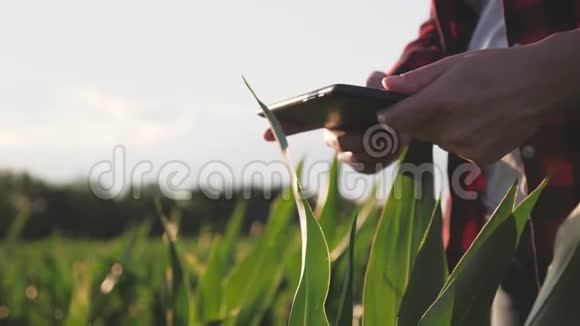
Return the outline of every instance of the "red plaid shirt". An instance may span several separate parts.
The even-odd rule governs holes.
[[[534,222],[535,238],[540,275],[542,279],[552,258],[553,244],[556,230],[563,220],[580,201],[580,127],[580,115],[575,112],[565,115],[556,115],[521,147],[529,189],[534,189],[548,174],[552,177],[532,215]],[[469,42],[479,17],[464,0],[435,0],[432,6],[430,19],[421,26],[419,38],[406,47],[400,60],[390,73],[399,74],[436,61],[446,56],[466,51]],[[511,45],[526,44],[538,41],[554,33],[580,27],[580,0],[503,0],[508,42]],[[485,222],[483,206],[478,200],[462,200],[451,188],[451,222],[447,252],[450,265],[454,266],[469,246]],[[485,192],[486,183],[482,174],[475,182],[465,185],[466,189],[474,190],[480,193]],[[449,162],[449,174],[465,161],[450,153]],[[523,265],[531,265],[524,261]]]

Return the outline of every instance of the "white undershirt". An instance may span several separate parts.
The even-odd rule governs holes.
[[[524,198],[527,192],[527,185],[523,168],[523,164],[519,148],[515,149],[500,160],[483,168],[483,172],[486,178],[487,186],[485,191],[482,195],[481,201],[484,206],[487,218],[491,215],[500,203],[510,186],[514,183],[516,179],[519,179],[519,186],[517,200],[519,203]],[[507,48],[508,44],[506,34],[506,29],[501,0],[466,0],[469,5],[473,7],[475,11],[479,13],[479,20],[468,46],[468,51],[495,48]],[[434,157],[440,166],[446,166],[447,162],[447,153],[438,147],[434,146]]]
[[[486,179],[487,185],[486,190],[482,197],[482,202],[489,217],[500,203],[510,186],[514,183],[516,179],[519,179],[518,203],[524,198],[527,192],[527,187],[520,150],[516,149],[505,156],[499,161],[488,166],[483,169]],[[498,0],[468,0],[473,7],[480,13],[479,20],[468,46],[468,51],[495,48],[508,48],[505,20],[503,14],[502,1]],[[487,90],[482,89],[483,93]]]
[[[488,218],[495,210],[500,203],[510,186],[518,179],[519,183],[517,202],[522,201],[527,192],[527,185],[520,151],[519,147],[495,163],[483,168],[483,172],[486,177],[487,186],[481,200]],[[468,51],[495,48],[508,48],[505,22],[501,0],[467,0],[480,15],[478,23],[468,46]],[[516,312],[511,298],[503,290],[499,289],[494,300],[491,317],[491,326],[510,326],[523,324]]]

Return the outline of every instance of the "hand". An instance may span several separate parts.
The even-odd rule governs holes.
[[[384,143],[377,144],[373,144],[371,139],[372,135],[366,131],[339,130],[337,129],[326,129],[324,137],[326,144],[337,152],[337,158],[342,162],[349,165],[358,172],[369,174],[375,173],[385,168],[397,159],[401,149],[407,146],[409,142],[408,137],[397,133],[392,134],[376,134],[377,137],[382,137],[377,140]],[[370,87],[383,89],[381,82],[386,76],[383,72],[373,72],[367,80],[366,87]],[[373,150],[374,146],[383,147],[377,150]],[[381,155],[381,151],[387,154]],[[398,148],[391,148],[394,146]]]
[[[379,114],[379,120],[399,131],[408,133],[415,138],[433,143],[481,166],[494,162],[521,144],[537,130],[550,114],[554,114],[561,106],[571,105],[565,101],[574,90],[563,77],[564,69],[555,69],[554,49],[538,43],[533,45],[507,49],[487,50],[459,54],[402,75],[383,78],[383,86],[392,91],[414,95]]]
[[[375,173],[385,168],[398,158],[401,149],[407,146],[409,141],[406,137],[384,130],[381,126],[377,125],[366,131],[352,131],[332,129],[325,129],[325,143],[337,152],[337,158],[342,162],[349,165],[358,172],[369,174]]]

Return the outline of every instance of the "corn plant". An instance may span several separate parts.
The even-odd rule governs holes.
[[[441,217],[439,205],[435,204],[432,184],[427,180],[415,180],[412,174],[399,173],[393,186],[402,191],[399,195],[392,190],[376,230],[366,272],[363,300],[363,325],[487,325],[490,320],[490,308],[496,291],[509,265],[530,214],[547,181],[545,181],[516,207],[515,200],[517,188],[515,183],[465,255],[452,272],[448,274],[441,235]],[[310,213],[307,202],[302,202],[305,207],[300,213],[302,220],[313,221],[311,226],[302,222],[302,239],[303,245],[302,276],[315,272],[305,257],[316,256],[321,260],[317,271],[326,274],[326,261],[324,235],[318,236],[319,226]],[[277,119],[257,97],[244,79],[268,120],[292,174],[292,165],[289,160],[288,143]],[[324,325],[328,323],[325,315],[318,312],[319,301],[313,301],[313,312],[302,308],[298,315],[301,319],[298,323],[291,313],[289,324],[311,324]],[[298,288],[293,306],[304,306],[302,281]],[[292,179],[296,197],[301,195],[299,182],[294,175]],[[327,288],[311,288],[319,294],[313,300],[320,300],[320,294],[325,293]],[[416,196],[416,188],[422,185],[420,196]]]
[[[526,323],[526,326],[553,325],[577,325],[580,320],[580,311],[577,306],[578,298],[578,293],[580,293],[580,280],[577,275],[580,275],[580,203],[569,217],[559,229],[557,236],[553,261],[549,270],[545,281]]]
[[[273,201],[267,222],[258,234],[247,236],[242,229],[249,211],[243,201],[237,204],[223,232],[204,231],[195,238],[179,235],[179,205],[157,205],[154,211],[164,227],[163,239],[149,238],[150,221],[136,226],[115,240],[98,242],[66,239],[59,237],[28,243],[17,239],[27,220],[26,212],[19,214],[0,245],[0,325],[308,325],[431,326],[488,325],[492,300],[512,258],[530,214],[544,187],[545,181],[516,206],[516,186],[511,187],[468,251],[452,271],[448,271],[443,247],[441,208],[434,195],[432,180],[400,171],[395,178],[393,188],[384,205],[377,204],[376,186],[367,200],[355,206],[340,197],[338,187],[340,167],[335,158],[331,165],[328,185],[314,207],[305,197],[300,181],[300,168],[295,169],[288,150],[288,143],[276,119],[262,102],[258,100],[274,131],[291,177],[288,196],[281,195]],[[578,325],[580,312],[576,307],[580,288],[580,205],[558,232],[553,263],[526,325]],[[417,163],[411,150],[400,159],[404,163]]]

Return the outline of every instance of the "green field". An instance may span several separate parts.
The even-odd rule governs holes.
[[[161,221],[163,232],[152,232],[152,219],[134,226],[117,239],[105,242],[70,240],[56,236],[36,242],[21,241],[19,236],[27,223],[29,209],[24,209],[12,220],[0,248],[0,325],[279,325],[324,326],[328,325],[403,326],[458,326],[489,325],[491,304],[511,262],[532,210],[546,185],[545,181],[516,206],[517,184],[512,186],[464,256],[452,270],[448,270],[442,235],[442,213],[434,194],[432,174],[416,175],[399,171],[385,205],[378,204],[375,191],[363,202],[353,205],[341,198],[338,185],[339,167],[336,158],[330,167],[328,187],[314,209],[304,195],[300,183],[300,168],[295,171],[288,162],[292,178],[292,190],[283,191],[273,203],[265,223],[254,222],[247,233],[242,226],[254,213],[248,210],[248,201],[239,201],[223,229],[218,232],[205,228],[194,237],[179,237],[179,229],[183,222],[183,203],[154,201],[156,221]],[[580,317],[577,307],[580,279],[580,206],[562,228],[558,236],[553,264],[526,325],[577,325]],[[287,155],[287,143],[279,128],[274,128],[284,155]],[[413,155],[403,156],[402,164],[412,163]]]
[[[300,232],[293,198],[279,198],[273,205],[270,219],[266,225],[255,223],[248,234],[242,234],[241,226],[247,217],[244,203],[240,202],[223,233],[205,231],[195,238],[180,238],[174,245],[161,234],[150,236],[150,222],[134,227],[119,238],[110,241],[72,240],[56,236],[48,239],[30,242],[6,238],[1,249],[0,282],[0,325],[179,325],[176,306],[180,305],[177,285],[187,289],[187,324],[210,324],[217,321],[231,325],[286,325],[293,298],[300,276]],[[377,222],[378,212],[375,199],[367,202],[367,227],[361,230],[358,240],[368,253],[372,232],[372,224]],[[168,222],[171,230],[173,221],[179,219],[179,210],[174,207],[168,209],[172,217]],[[350,224],[337,224],[336,232],[347,237]],[[345,273],[344,259],[336,259],[337,276]],[[342,285],[338,281],[332,291],[339,293]],[[174,278],[175,274],[185,275],[179,283]],[[361,272],[365,262],[359,259],[358,263]],[[336,208],[347,206],[339,203],[332,201]],[[338,309],[329,301],[329,311]],[[338,251],[344,256],[344,242]],[[176,249],[176,259],[172,259],[172,248]],[[358,278],[359,292],[362,287],[362,278]],[[17,218],[12,224],[20,224]],[[345,214],[344,221],[351,218]]]
[[[385,206],[380,207],[374,194],[356,207],[340,198],[337,185],[338,165],[335,160],[330,174],[331,178],[326,197],[312,213],[308,202],[302,201],[307,224],[297,224],[297,200],[280,196],[274,201],[266,224],[255,223],[247,233],[241,228],[248,216],[246,202],[240,201],[222,232],[203,231],[196,237],[178,237],[181,205],[156,205],[165,230],[163,234],[151,234],[151,221],[135,226],[119,237],[111,241],[71,240],[57,236],[33,242],[19,240],[18,233],[26,223],[26,214],[14,219],[0,250],[0,325],[361,325],[440,325],[444,326],[473,325],[473,321],[489,319],[489,306],[507,268],[530,211],[541,192],[541,187],[519,206],[514,207],[515,187],[511,190],[458,266],[452,272],[447,272],[441,235],[441,215],[433,199],[415,199],[412,177],[400,174],[393,185],[402,187],[400,197],[391,194]],[[548,275],[547,286],[531,325],[549,325],[571,315],[580,282],[565,275],[577,275],[580,243],[580,218],[572,218],[559,241],[561,254],[557,256],[552,276]],[[301,259],[301,247],[306,255]],[[301,234],[308,240],[301,242]]]
[[[108,241],[92,241],[70,240],[57,238],[25,243],[16,242],[2,249],[0,271],[0,325],[81,325],[89,323],[95,325],[167,325],[169,303],[171,296],[167,275],[171,273],[168,257],[167,242],[160,238],[150,239],[136,234],[135,230],[116,240]],[[198,284],[206,269],[212,242],[219,242],[208,234],[196,239],[180,239],[183,250],[183,268],[188,269],[192,289]],[[253,245],[253,239],[247,238],[237,241],[234,261],[244,260]]]

